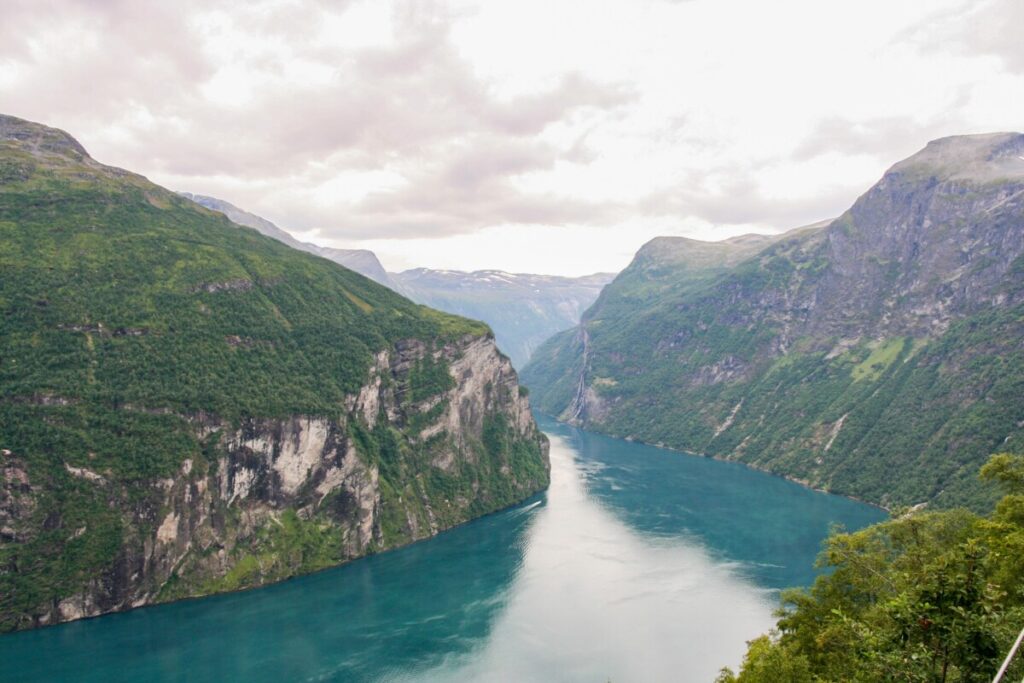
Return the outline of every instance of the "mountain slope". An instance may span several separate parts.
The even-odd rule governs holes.
[[[298,240],[289,233],[264,218],[243,210],[226,201],[212,197],[183,192],[179,194],[206,208],[223,213],[234,223],[255,229],[262,234],[275,239],[301,251],[324,257],[359,273],[394,290],[399,291],[373,252],[365,249],[338,249],[321,246]]]
[[[547,485],[546,441],[536,428],[510,362],[498,352],[487,326],[421,307],[356,273],[253,232],[129,172],[97,164],[67,133],[0,115],[0,447],[0,631],[52,623],[156,602],[258,585],[419,539],[523,499]]]
[[[664,308],[669,317],[675,300],[746,259],[776,240],[777,236],[750,234],[716,242],[706,242],[683,237],[658,237],[643,245],[630,264],[603,290],[592,307],[583,314],[580,327],[565,330],[547,340],[534,355],[524,371],[524,380],[529,376],[535,388],[540,390],[541,408],[571,421],[578,421],[584,405],[583,394],[588,391],[581,369],[590,356],[591,329],[601,338],[616,336],[615,344],[629,345],[632,332],[639,329],[639,318],[650,317],[652,311]],[[597,377],[597,385],[609,386],[610,379]],[[596,392],[590,388],[592,405],[598,401]]]
[[[554,334],[577,324],[583,311],[594,301],[604,285],[613,278],[607,273],[577,278],[507,273],[496,271],[459,272],[421,268],[394,274],[387,273],[373,251],[334,249],[300,241],[271,222],[220,199],[183,192],[179,194],[205,207],[223,213],[234,223],[255,229],[294,248],[327,258],[364,275],[422,304],[450,313],[484,321],[493,328],[499,347],[511,357],[516,368],[524,366],[535,348]]]
[[[609,274],[598,274],[577,278],[524,274],[514,274],[491,270],[470,272],[416,269],[392,275],[404,293],[417,302],[451,313],[485,321],[494,329],[498,346],[510,356],[515,367],[523,367],[538,346],[557,332],[573,327],[579,322],[582,312],[594,302],[601,290],[613,277]]]
[[[1008,133],[941,139],[888,171],[850,210],[823,229],[792,232],[738,264],[628,310],[595,305],[577,331],[557,337],[538,352],[523,376],[542,409],[606,432],[741,461],[827,489],[884,504],[990,505],[992,498],[979,487],[974,474],[989,452],[1024,448],[1024,195],[1024,135]],[[620,277],[601,298],[643,301],[635,282]],[[673,269],[656,282],[680,275]]]

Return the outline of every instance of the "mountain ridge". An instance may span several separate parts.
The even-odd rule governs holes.
[[[612,274],[599,273],[578,277],[510,273],[494,269],[467,271],[416,268],[397,273],[387,273],[373,251],[335,249],[301,241],[268,220],[239,208],[226,201],[203,195],[181,192],[179,194],[209,209],[223,213],[234,223],[255,229],[296,249],[326,258],[358,272],[419,303],[451,313],[485,321],[494,331],[500,348],[511,357],[516,367],[522,367],[536,347],[553,334],[576,324],[580,315],[596,298],[604,284],[612,279]]]
[[[208,209],[221,212],[236,224],[255,229],[266,236],[271,237],[301,251],[320,256],[346,267],[398,292],[402,293],[392,280],[375,254],[371,251],[363,249],[340,249],[322,246],[299,240],[289,233],[272,222],[257,215],[244,210],[224,200],[209,196],[185,192],[177,192],[182,196]]]
[[[487,325],[428,309],[326,259],[297,251],[133,174],[97,163],[65,132],[0,114],[0,337],[0,631],[30,628],[166,601],[263,585],[408,543],[523,500],[548,485],[547,447],[510,361],[499,352]]]
[[[821,488],[889,506],[919,503],[989,505],[973,476],[987,455],[998,447],[1021,447],[1023,416],[1013,397],[1024,388],[1024,359],[1018,344],[1024,324],[1024,134],[999,134],[940,140],[894,166],[846,212],[825,227],[781,237],[736,265],[690,280],[674,271],[675,285],[656,272],[652,285],[628,276],[640,269],[639,258],[612,283],[575,331],[563,333],[539,350],[523,375],[541,409],[601,431],[747,463]],[[666,295],[634,310],[610,303],[643,301],[644,287],[666,287]]]

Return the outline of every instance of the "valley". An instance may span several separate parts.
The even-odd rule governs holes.
[[[1024,0],[943,0],[933,3],[706,0],[501,1],[463,0],[46,0],[2,0],[0,29],[0,683],[1007,683],[1024,681],[1024,47]]]
[[[777,234],[749,234],[714,242],[665,235],[646,242],[622,273],[577,277],[420,269],[388,274],[374,253],[303,243],[270,222],[216,198],[169,191],[136,174],[99,163],[67,132],[0,115],[0,632],[1,680],[151,680],[171,671],[190,680],[502,681],[509,680],[674,680],[767,683],[942,675],[961,682],[986,680],[1021,617],[1024,378],[1024,135],[1008,133],[941,138],[892,168],[841,216]]]

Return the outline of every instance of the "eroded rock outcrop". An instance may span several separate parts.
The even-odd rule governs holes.
[[[366,384],[346,402],[344,413],[336,417],[292,416],[286,419],[246,419],[235,425],[208,415],[186,416],[211,455],[204,463],[186,458],[175,476],[150,482],[146,499],[125,512],[123,527],[132,531],[114,563],[79,591],[25,615],[22,626],[51,624],[181,597],[258,585],[433,535],[483,512],[499,509],[541,490],[547,483],[547,443],[536,427],[509,360],[498,352],[491,337],[467,337],[434,350],[419,340],[407,340],[377,354]],[[7,541],[26,540],[35,503],[32,481],[13,453],[4,456],[0,494],[0,532]],[[451,381],[438,392],[423,396],[413,384],[413,374],[427,362],[442,368]],[[127,495],[97,473],[68,465],[67,472],[115,502]],[[364,439],[375,430],[390,431],[400,453],[369,453]],[[438,481],[465,493],[454,498]],[[397,463],[385,460],[398,454],[409,462]]]
[[[5,312],[0,321],[0,632],[48,624],[184,597],[261,585],[413,541],[522,500],[547,486],[546,441],[534,424],[510,361],[499,353],[487,325],[425,308],[331,261],[291,248],[135,175],[97,162],[66,132],[0,114],[0,296]]]

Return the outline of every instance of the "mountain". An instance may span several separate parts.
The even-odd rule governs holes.
[[[275,239],[296,249],[324,257],[359,273],[377,282],[398,291],[380,262],[372,251],[361,249],[352,250],[323,247],[296,239],[289,233],[264,218],[243,210],[226,201],[212,197],[179,191],[180,195],[209,209],[223,213],[232,222],[242,226],[253,228],[262,234]]]
[[[657,237],[642,246],[630,264],[603,290],[592,307],[583,314],[580,327],[566,330],[547,341],[524,371],[541,391],[542,407],[566,420],[579,423],[584,402],[581,393],[588,389],[581,372],[584,357],[590,355],[591,328],[611,322],[612,326],[643,325],[639,318],[652,308],[665,307],[670,313],[674,301],[686,293],[701,286],[765,248],[781,236],[750,234],[713,242],[673,236]],[[816,224],[790,232],[795,234],[821,227]],[[598,385],[608,386],[607,382],[599,381]]]
[[[795,231],[764,244],[748,244],[754,255],[734,250],[738,246],[656,241],[646,246],[585,315],[580,327],[555,337],[538,350],[522,375],[540,409],[607,433],[742,462],[831,491],[890,506],[916,504],[990,506],[994,498],[978,482],[975,474],[990,452],[1024,450],[1024,154],[1024,134],[1002,133],[940,139],[891,169],[844,214],[824,227]]]
[[[0,630],[26,628],[176,599],[264,584],[420,539],[522,500],[548,485],[547,447],[513,369],[485,325],[422,307],[349,270],[266,237],[127,171],[100,165],[67,133],[4,115],[0,119],[0,472]]]
[[[309,245],[315,247],[317,254],[357,272],[397,292],[402,293],[385,269],[374,252],[366,249],[341,249]]]
[[[217,198],[183,192],[181,195],[207,208],[223,213],[234,223],[252,228],[294,248],[324,257],[358,272],[422,304],[450,313],[484,321],[492,327],[500,349],[510,356],[516,368],[524,366],[535,348],[554,334],[578,324],[582,312],[594,302],[602,287],[613,279],[613,274],[597,274],[578,278],[508,273],[490,270],[471,272],[436,270],[421,268],[398,273],[387,273],[373,251],[334,249],[300,241],[271,222]]]
[[[577,325],[583,311],[593,303],[602,289],[614,276],[610,274],[597,274],[578,278],[524,274],[514,274],[492,270],[468,272],[424,269],[415,269],[391,275],[404,293],[417,302],[451,313],[485,321],[493,328],[499,348],[510,356],[515,367],[523,367],[540,344],[556,333]]]
[[[658,237],[643,245],[627,268],[615,278],[616,286],[603,291],[593,310],[602,312],[605,317],[612,315],[629,315],[637,309],[673,299],[694,286],[734,266],[760,251],[779,237],[770,235],[749,234],[715,242],[706,242],[683,237]],[[811,230],[814,225],[800,230]]]

